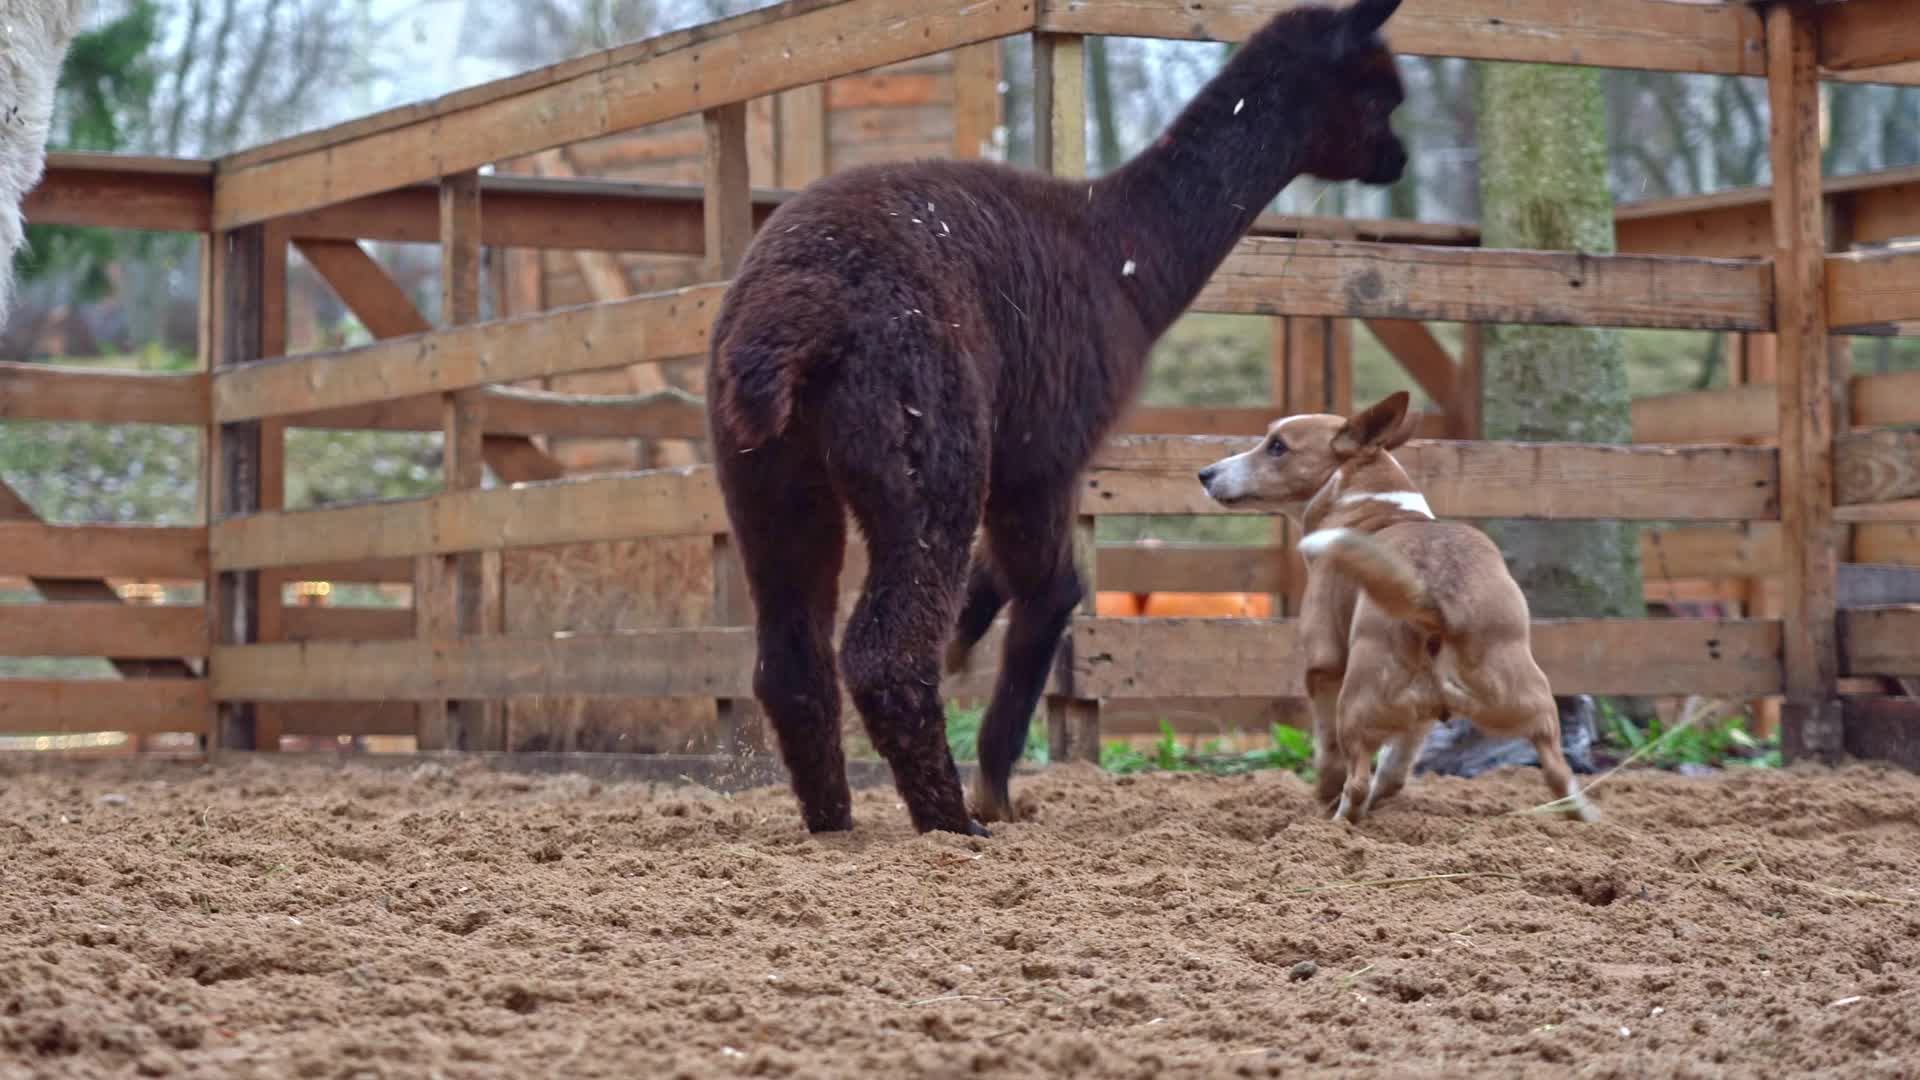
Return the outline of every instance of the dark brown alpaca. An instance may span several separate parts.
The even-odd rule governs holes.
[[[1265,206],[1298,174],[1386,185],[1401,177],[1407,155],[1388,125],[1404,91],[1378,31],[1400,0],[1361,0],[1347,9],[1302,5],[1275,18],[1240,49],[1153,146],[1097,182],[1062,180],[982,162],[931,161],[855,168],[818,182],[776,210],[756,237],[715,321],[708,386],[718,477],[757,611],[756,694],[769,714],[809,831],[851,829],[832,636],[848,509],[867,539],[872,567],[840,643],[840,670],[917,828],[987,834],[970,818],[944,733],[941,648],[957,668],[1010,597],[1013,606],[1000,675],[982,730],[973,810],[985,821],[1012,817],[1008,780],[1063,632],[1082,593],[1070,546],[1078,476],[1139,385],[1150,347],[1191,302]],[[986,542],[969,570],[969,546],[983,523]]]

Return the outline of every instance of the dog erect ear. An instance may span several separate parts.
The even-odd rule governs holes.
[[[1411,439],[1419,426],[1420,415],[1410,410],[1404,413],[1403,419],[1393,434],[1389,436],[1383,444],[1383,448],[1390,451],[1399,448]]]
[[[1406,419],[1411,395],[1405,391],[1397,391],[1352,418],[1332,439],[1332,449],[1343,455],[1352,455],[1369,448],[1384,448],[1391,437],[1397,434]]]

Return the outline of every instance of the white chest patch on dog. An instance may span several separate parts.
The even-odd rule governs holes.
[[[1419,514],[1430,519],[1435,518],[1424,496],[1417,492],[1405,491],[1396,492],[1358,492],[1350,493],[1340,498],[1340,504],[1353,504],[1372,500],[1387,503],[1407,511]]]

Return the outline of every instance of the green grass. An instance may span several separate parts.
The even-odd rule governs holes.
[[[1162,719],[1160,738],[1148,748],[1142,749],[1120,741],[1109,742],[1102,750],[1101,765],[1110,772],[1125,774],[1155,771],[1168,772],[1199,772],[1214,775],[1231,775],[1264,770],[1283,770],[1306,776],[1311,776],[1312,738],[1306,731],[1278,724],[1271,726],[1272,746],[1239,752],[1226,751],[1221,740],[1210,740],[1197,750],[1191,749],[1175,732],[1170,722]]]
[[[1777,768],[1782,762],[1778,733],[1763,740],[1750,733],[1751,715],[1744,711],[1712,718],[1708,722],[1667,729],[1656,716],[1643,728],[1618,711],[1603,706],[1599,735],[1601,748],[1618,752],[1623,757],[1641,753],[1640,762],[1652,767],[1672,770],[1684,765],[1724,768],[1728,767]]]

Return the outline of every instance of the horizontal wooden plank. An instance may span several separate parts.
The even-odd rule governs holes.
[[[725,288],[719,283],[389,339],[356,349],[275,359],[224,370],[212,381],[215,419],[223,423],[375,403],[386,400],[695,355],[706,352],[709,329]]]
[[[205,733],[209,714],[207,682],[197,679],[7,680],[0,680],[0,734],[46,734],[119,731],[132,734]]]
[[[1564,325],[1746,330],[1771,330],[1771,264],[1758,260],[1721,260],[1373,244],[1364,242],[1249,238],[1242,241],[1212,278],[1190,310],[1226,314],[1318,316]]]
[[[1280,549],[1272,545],[1187,544],[1151,542],[1128,544],[1104,544],[1099,546],[1096,579],[1101,590],[1123,592],[1235,592],[1270,593],[1282,590],[1286,573]]]
[[[1920,771],[1920,699],[1873,695],[1842,697],[1843,750],[1850,756],[1863,760],[1888,762],[1910,770]]]
[[[1852,558],[1863,563],[1915,566],[1920,566],[1920,523],[1889,522],[1860,523],[1851,526],[1853,534]]]
[[[728,524],[711,468],[691,468],[587,477],[447,494],[421,499],[258,514],[219,522],[211,529],[215,564],[222,571],[393,558],[577,542],[725,533]]]
[[[1584,444],[1533,444],[1415,440],[1394,453],[1439,515],[1466,518],[1508,517],[1523,518],[1668,520],[1752,520],[1778,518],[1777,455],[1771,449],[1739,447],[1650,448]],[[1208,499],[1196,478],[1197,470],[1221,458],[1251,448],[1251,439],[1219,437],[1135,436],[1114,439],[1098,455],[1084,482],[1081,512],[1097,514],[1214,514],[1239,512]]]
[[[416,108],[400,125],[319,146],[256,164],[228,163],[216,177],[214,215],[216,228],[232,228],[541,150],[679,117],[718,105],[743,102],[802,85],[1031,29],[1032,3],[1019,0],[928,0],[906,9],[893,0],[846,0],[835,4],[799,3],[776,8],[775,14],[708,28],[701,34],[609,50],[501,83],[513,92],[487,100],[485,91]]]
[[[1778,423],[1776,390],[1771,384],[1747,384],[1700,391],[1687,391],[1634,398],[1631,404],[1634,441],[1646,443],[1706,443],[1775,436]],[[1920,371],[1857,376],[1850,380],[1851,423],[1861,428],[1920,423]]]
[[[321,606],[288,606],[281,613],[282,636],[285,641],[342,640],[360,641],[411,638],[415,633],[415,614],[411,607],[384,608]]]
[[[704,249],[702,193],[698,184],[666,184],[588,179],[495,175],[482,177],[482,239],[486,246],[700,255]],[[428,243],[438,242],[438,185],[423,182],[288,217],[289,234],[297,238]],[[754,223],[760,224],[791,192],[771,189],[753,189]]]
[[[1641,554],[1643,574],[1650,581],[1721,577],[1755,577],[1778,573],[1781,567],[1780,534],[1777,522],[1753,522],[1734,525],[1704,525],[1641,530]]]
[[[651,394],[614,396],[571,394],[511,387],[487,387],[485,393],[484,430],[491,435],[545,435],[588,438],[707,438],[706,408],[700,398],[672,389]],[[425,395],[287,416],[288,426],[302,428],[437,431],[441,426],[439,395]]]
[[[1255,436],[1264,434],[1268,427],[1280,415],[1273,406],[1242,407],[1222,406],[1139,406],[1123,416],[1116,428],[1116,433],[1135,435],[1163,435],[1194,434]]]
[[[1856,609],[1840,612],[1841,629],[1842,669],[1844,674],[1858,676],[1920,677],[1920,604],[1906,606]]]
[[[564,696],[662,697],[752,697],[753,632],[745,628],[701,628],[574,636],[469,638],[455,641],[311,642],[216,647],[211,662],[212,687],[217,700],[287,701],[302,700],[376,701]],[[956,697],[981,697],[991,692],[998,633],[981,643],[981,666],[968,676],[947,679],[942,690]]]
[[[1503,0],[1495,6],[1473,0],[1406,0],[1384,30],[1396,53],[1702,73],[1763,75],[1763,37],[1758,19],[1746,4],[1667,3],[1656,0],[1615,0],[1602,4],[1569,3],[1564,0]],[[1218,4],[1175,3],[1170,0],[1061,0],[1043,5],[1038,26],[1052,32],[1240,42],[1280,11],[1296,6],[1297,0],[1247,0]]]
[[[0,362],[0,420],[26,419],[114,424],[137,423],[204,426],[209,416],[207,378],[203,373],[165,374],[68,367],[49,364]]]
[[[148,231],[203,232],[210,228],[213,186],[210,161],[147,158],[93,153],[49,153],[41,184],[26,194],[21,210],[31,224],[79,226]]]
[[[1746,384],[1721,388],[1635,397],[1630,404],[1632,433],[1635,443],[1717,443],[1775,435],[1778,425],[1776,388],[1769,384]]]
[[[1532,636],[1534,654],[1558,693],[1762,695],[1781,690],[1780,625],[1772,620],[1657,619],[1536,620]],[[1303,695],[1304,653],[1296,647],[1296,621],[1205,619],[1081,619],[1074,626],[1072,696],[1107,699],[1198,696],[1227,697],[1297,697]]]
[[[56,525],[0,521],[0,550],[5,552],[5,566],[10,572],[32,577],[65,578],[136,578],[191,579],[204,577],[207,569],[207,533],[202,528],[123,525]]]
[[[0,655],[44,657],[111,657],[125,659],[160,659],[198,657],[206,654],[209,639],[206,611],[199,607],[94,603],[88,604],[0,604]]]
[[[346,736],[409,736],[417,734],[419,710],[409,702],[345,702],[300,701],[263,703],[256,707],[263,722],[275,725],[283,736],[333,737]]]
[[[1840,505],[1881,503],[1920,498],[1920,430],[1881,430],[1846,433],[1835,440],[1834,459],[1835,504]]]
[[[1826,283],[1830,324],[1836,332],[1856,331],[1920,318],[1920,246],[1901,249],[1828,255],[1826,261]]]
[[[1827,3],[1819,9],[1819,54],[1821,67],[1835,71],[1865,69],[1920,61],[1920,20],[1910,0],[1847,0],[1839,3]]]

